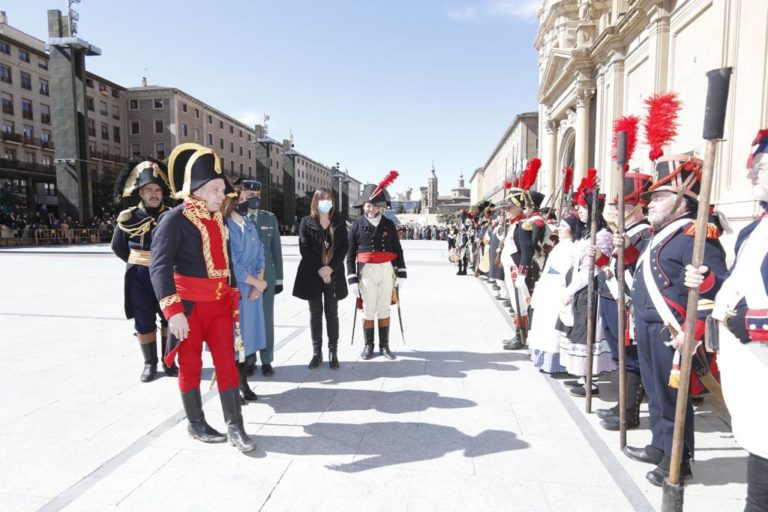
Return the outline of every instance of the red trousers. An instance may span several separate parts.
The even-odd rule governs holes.
[[[233,320],[230,299],[227,298],[209,302],[196,302],[188,319],[190,329],[188,337],[179,345],[178,354],[179,374],[178,379],[180,391],[186,393],[199,387],[201,378],[202,364],[202,352],[203,340],[208,346],[212,356],[217,379],[218,389],[222,391],[239,385],[239,378],[234,353]]]

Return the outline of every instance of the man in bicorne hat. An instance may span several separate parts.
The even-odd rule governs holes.
[[[647,201],[642,198],[642,194],[646,192],[652,183],[652,175],[631,172],[624,174],[624,217],[625,233],[614,235],[614,252],[611,258],[600,252],[595,264],[601,271],[598,275],[599,311],[603,327],[603,334],[608,343],[614,360],[618,361],[618,345],[621,333],[617,332],[618,320],[618,306],[617,301],[619,294],[617,275],[617,257],[619,244],[624,244],[625,286],[625,301],[628,302],[632,288],[634,271],[638,258],[651,236],[649,223],[646,218]],[[640,405],[644,396],[636,345],[628,344],[625,348],[625,367],[627,374],[626,396],[627,424],[628,428],[636,428],[639,424]],[[615,431],[620,429],[619,404],[614,407],[596,410],[597,415],[603,420],[599,423],[605,429]],[[631,322],[627,321],[625,325],[630,326]]]
[[[629,458],[657,465],[645,476],[654,486],[661,486],[664,478],[669,476],[677,395],[677,382],[680,354],[676,351],[682,348],[688,292],[684,282],[685,265],[691,262],[695,233],[694,219],[698,205],[702,160],[684,155],[666,157],[657,164],[658,179],[643,196],[649,200],[648,217],[654,233],[637,261],[631,298],[635,321],[635,331],[642,383],[648,396],[652,439],[650,445],[643,447],[625,446],[624,451]],[[725,254],[719,240],[707,237],[703,261],[708,270],[699,289],[701,298],[697,314],[695,340],[703,339],[707,300],[711,304],[726,272]],[[693,407],[689,396],[686,413],[683,456],[680,469],[681,481],[692,476],[690,462],[694,448]]]
[[[390,197],[385,187],[368,184],[364,188],[358,203],[353,206],[363,209],[363,215],[359,216],[349,229],[349,247],[346,258],[347,276],[351,297],[362,296],[363,308],[362,316],[365,345],[361,357],[366,360],[373,358],[374,344],[374,323],[378,319],[379,343],[379,353],[390,360],[396,358],[389,348],[390,308],[393,300],[393,288],[397,288],[399,301],[399,293],[407,276],[403,253],[394,222],[383,215],[383,210],[390,205]]]
[[[194,438],[204,442],[222,442],[227,440],[243,452],[253,451],[257,447],[245,432],[240,402],[238,369],[235,364],[233,326],[237,318],[239,297],[230,263],[230,250],[221,207],[226,195],[235,192],[222,173],[219,159],[213,150],[193,143],[185,143],[174,148],[169,158],[170,187],[175,197],[184,202],[162,215],[153,237],[150,273],[153,286],[171,333],[165,360],[169,364],[178,356],[179,366],[179,385],[183,404],[188,420],[188,433]],[[211,351],[227,432],[224,436],[206,423],[203,413],[200,386],[202,363],[202,347],[204,340]]]
[[[732,430],[737,442],[749,453],[747,468],[747,511],[760,511],[768,508],[768,436],[765,428],[768,423],[768,409],[760,398],[768,387],[768,129],[762,129],[753,142],[754,149],[749,158],[747,176],[753,186],[753,197],[760,202],[761,210],[759,217],[739,232],[735,247],[736,259],[715,300],[712,316],[717,322],[719,335],[718,365],[721,373],[723,394],[732,420]],[[707,268],[694,269],[690,264],[686,270],[687,285],[700,287],[705,279]]]
[[[162,202],[169,194],[167,170],[163,162],[150,158],[131,159],[119,174],[115,187],[116,200],[118,204],[125,198],[140,197],[139,205],[121,211],[118,217],[111,244],[113,252],[127,264],[124,277],[124,305],[126,318],[134,320],[135,335],[138,339],[144,360],[144,367],[140,378],[142,382],[152,381],[156,375],[158,359],[157,350],[157,318],[161,319],[162,354],[165,348],[167,324],[153,290],[149,272],[151,253],[152,234],[161,213],[168,209]],[[174,376],[178,373],[175,364],[169,367],[163,361],[163,369],[167,375]]]

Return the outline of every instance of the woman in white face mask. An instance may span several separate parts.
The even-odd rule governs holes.
[[[337,215],[334,198],[331,189],[321,188],[314,192],[311,204],[311,214],[301,220],[299,231],[299,245],[301,256],[293,291],[293,295],[309,302],[310,318],[310,327],[313,349],[313,355],[308,368],[317,368],[322,360],[322,318],[324,312],[328,337],[329,367],[335,369],[339,367],[337,353],[339,331],[338,310],[338,300],[345,298],[348,294],[344,271],[344,261],[348,246],[348,239],[345,221]]]

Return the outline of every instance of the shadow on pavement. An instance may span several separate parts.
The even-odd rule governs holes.
[[[444,397],[435,392],[415,391],[384,391],[304,387],[291,389],[281,393],[259,396],[258,403],[270,406],[276,414],[295,413],[352,411],[374,410],[382,413],[395,414],[424,411],[430,408],[450,409],[476,407],[476,402],[460,398]]]
[[[734,483],[745,484],[747,481],[747,453],[745,452],[743,456],[735,457],[722,457],[695,461],[692,467],[694,478],[690,485],[694,485],[699,484],[705,486],[711,486],[726,485]],[[722,470],[728,468],[726,472]]]
[[[329,469],[345,472],[359,472],[372,469],[440,458],[451,452],[461,451],[466,458],[527,448],[529,443],[519,440],[514,433],[496,430],[486,430],[475,436],[467,435],[453,427],[418,422],[376,422],[364,424],[316,423],[303,427],[306,437],[278,436],[255,436],[260,451],[298,455],[355,455],[357,460],[350,463],[328,465]]]

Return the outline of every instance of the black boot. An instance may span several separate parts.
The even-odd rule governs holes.
[[[665,478],[669,477],[670,471],[670,459],[665,456],[653,470],[649,471],[646,475],[646,479],[655,486],[661,487]],[[684,458],[681,462],[679,477],[680,477],[680,482],[684,482],[692,477],[692,472],[689,458]]]
[[[610,417],[617,416],[619,415],[619,403],[610,408],[598,409],[595,411],[597,416],[602,419],[606,419]]]
[[[627,445],[623,450],[624,454],[630,458],[637,461],[652,464],[658,464],[662,461],[664,454],[663,450],[651,445],[648,445],[644,447],[635,447]]]
[[[140,379],[144,383],[152,381],[155,377],[157,372],[157,365],[158,361],[157,356],[157,345],[156,341],[146,343],[141,343],[140,345],[145,364]]]
[[[627,372],[626,395],[626,420],[628,429],[639,427],[640,407],[644,394],[644,390],[642,384],[640,375],[632,372]],[[604,418],[599,424],[608,431],[620,431],[620,421],[618,405],[615,408],[615,414]]]
[[[165,364],[164,358],[166,350],[167,342],[167,328],[163,327],[161,331],[161,352],[160,357],[162,362],[162,366],[165,374],[170,377],[178,377],[178,368],[174,362],[170,367]]]
[[[208,443],[217,443],[226,441],[226,436],[212,428],[205,420],[202,408],[201,394],[199,388],[181,394],[183,406],[188,419],[188,423],[187,430],[190,436],[197,440]]]
[[[313,352],[313,356],[308,366],[308,368],[312,369],[317,368],[322,361],[322,341],[316,341],[312,340]]]
[[[389,326],[390,318],[384,319],[379,319],[378,330],[379,328],[379,351],[381,355],[388,359],[393,360],[397,357],[392,353],[389,348]]]
[[[338,341],[329,341],[328,345],[329,351],[329,368],[334,369],[339,369],[339,364],[337,356],[337,351]]]
[[[373,321],[363,320],[363,328],[365,341],[365,345],[362,353],[361,358],[365,360],[371,360],[374,356],[374,332]]]
[[[250,452],[256,449],[256,444],[245,432],[241,406],[239,399],[239,394],[236,388],[232,387],[220,392],[220,398],[225,421],[227,425],[227,439],[229,443],[237,448],[242,452]]]
[[[248,382],[247,367],[245,363],[238,363],[237,365],[239,377],[240,384],[239,385],[242,396],[242,402],[247,402],[254,401],[258,400],[258,397],[251,389]]]

